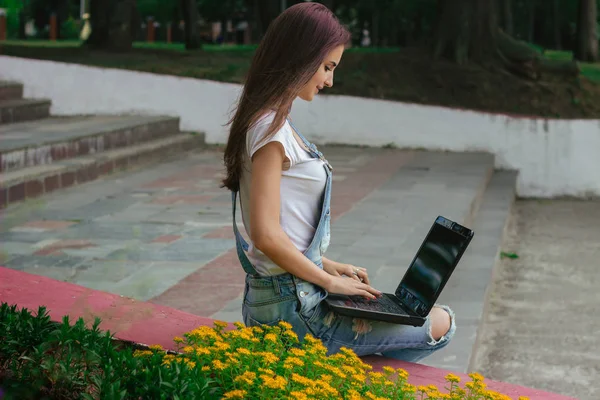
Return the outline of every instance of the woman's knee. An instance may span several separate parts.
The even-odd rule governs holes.
[[[429,313],[431,328],[431,335],[434,340],[439,340],[448,333],[451,327],[452,320],[450,315],[447,311],[442,308],[438,307],[433,307]]]

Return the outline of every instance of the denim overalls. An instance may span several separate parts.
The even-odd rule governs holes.
[[[331,311],[323,300],[327,297],[327,292],[322,288],[288,273],[274,276],[259,276],[246,254],[248,244],[238,230],[235,217],[237,192],[232,192],[233,227],[235,235],[238,258],[246,274],[246,278],[242,311],[244,323],[249,327],[262,324],[273,325],[283,320],[291,324],[296,334],[301,339],[308,333],[321,340],[330,354],[337,352],[342,346],[351,349],[360,356],[380,353],[386,356],[407,361],[417,361],[448,344],[456,329],[455,319],[451,310],[445,306],[437,306],[446,310],[451,316],[451,327],[449,332],[437,342],[431,337],[429,319],[421,328],[342,316]],[[317,147],[311,143],[292,126],[306,146],[311,156],[323,161],[327,176],[320,219],[312,242],[303,254],[320,268],[323,268],[322,259],[330,243],[330,208],[332,177],[332,168]]]

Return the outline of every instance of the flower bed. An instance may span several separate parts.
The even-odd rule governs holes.
[[[510,399],[504,395],[487,390],[483,378],[477,374],[471,374],[472,381],[461,387],[457,376],[447,375],[447,387],[423,386],[415,387],[407,382],[408,372],[386,366],[382,372],[374,372],[350,350],[344,349],[338,354],[327,356],[325,348],[319,340],[307,335],[301,342],[287,323],[281,322],[278,326],[246,327],[238,323],[236,330],[224,331],[226,323],[216,322],[214,328],[201,326],[175,339],[177,352],[166,351],[160,346],[141,346],[115,340],[109,332],[100,332],[98,318],[89,330],[81,318],[72,326],[67,316],[60,324],[53,323],[42,306],[34,316],[27,310],[3,303],[0,307],[0,385],[8,398],[19,399],[47,398],[51,399],[100,398],[129,399],[331,399]]]

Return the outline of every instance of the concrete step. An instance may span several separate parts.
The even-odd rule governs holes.
[[[40,165],[48,165],[58,161],[80,156],[99,153],[113,149],[124,147],[171,135],[179,131],[179,118],[159,116],[79,116],[75,117],[56,117],[14,124],[0,125],[0,172],[9,172],[28,167]]]
[[[513,171],[496,171],[493,176],[485,193],[482,204],[473,224],[475,235],[468,249],[457,268],[445,287],[439,299],[439,303],[450,305],[455,312],[458,329],[452,343],[445,348],[424,360],[425,364],[460,372],[472,372],[472,361],[477,351],[479,331],[485,311],[487,300],[488,287],[491,281],[494,267],[499,260],[504,232],[510,215],[510,211],[516,197],[515,193],[517,173]]]
[[[204,134],[188,133],[178,133],[165,138],[154,139],[149,142],[111,150],[103,152],[59,161],[49,165],[38,165],[2,174],[0,178],[0,208],[4,208],[8,205],[28,199],[37,197],[49,192],[94,180],[101,176],[133,167],[161,161],[177,156],[183,152],[201,147],[205,144]]]
[[[21,83],[10,81],[0,81],[0,101],[12,99],[19,99],[23,97],[23,86]]]
[[[47,118],[50,113],[51,101],[48,99],[13,99],[0,100],[0,124],[4,124],[25,121]]]

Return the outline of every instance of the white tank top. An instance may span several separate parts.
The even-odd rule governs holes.
[[[248,131],[246,140],[247,150],[240,182],[240,199],[243,223],[246,231],[251,236],[250,215],[250,185],[252,173],[251,157],[262,147],[268,143],[275,141],[281,143],[285,152],[285,159],[282,172],[280,195],[280,223],[283,230],[288,236],[299,251],[304,252],[310,244],[314,236],[320,216],[322,197],[325,187],[327,178],[323,161],[312,157],[298,141],[291,126],[287,121],[269,140],[265,140],[265,135],[275,116],[273,112],[264,116]],[[248,257],[260,275],[266,276],[281,274],[287,272],[278,266],[256,248],[250,239]]]

